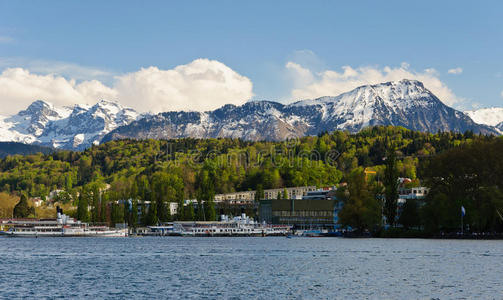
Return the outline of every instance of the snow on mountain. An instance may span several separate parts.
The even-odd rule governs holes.
[[[13,116],[5,117],[0,117],[0,141],[9,141],[20,142],[28,144],[36,144],[58,148],[71,149],[84,149],[94,144],[99,143],[104,135],[120,126],[124,126],[136,120],[139,116],[137,112],[131,109],[123,107],[116,103],[103,101],[91,106],[87,105],[77,105],[73,107],[56,108],[51,104],[40,100],[36,100],[26,109]]]
[[[492,126],[498,127],[498,123],[499,124],[503,123],[503,107],[494,107],[490,108],[486,108],[464,112],[469,116],[477,123]]]
[[[500,134],[494,127],[477,124],[469,117],[463,113],[445,105],[420,82],[404,79],[404,80],[360,87],[335,97],[322,97],[317,99],[300,101],[289,105],[266,101],[253,101],[240,106],[226,105],[216,110],[207,112],[168,112],[146,117],[114,130],[105,136],[103,141],[124,138],[167,138],[190,137],[200,138],[219,137],[229,137],[250,140],[279,140],[307,135],[315,135],[324,131],[345,130],[355,133],[368,126],[379,125],[401,126],[414,130],[431,132],[444,131],[464,132],[468,130],[485,134]]]
[[[199,112],[172,111],[153,115],[139,115],[133,110],[112,102],[102,101],[94,105],[77,105],[72,108],[57,108],[44,101],[35,101],[27,109],[9,117],[0,117],[0,141],[12,141],[68,149],[84,149],[92,145],[119,138],[153,139],[186,137],[205,138],[228,137],[249,140],[281,140],[308,135],[315,135],[321,132],[339,130],[357,132],[368,126],[381,125],[401,126],[414,130],[429,132],[448,131],[464,132],[470,130],[476,133],[491,134],[501,134],[499,130],[492,126],[478,124],[470,118],[470,113],[465,114],[445,105],[420,82],[406,79],[399,81],[362,86],[339,96],[300,101],[287,105],[269,101],[252,101],[239,106],[229,104],[213,111]],[[485,116],[478,119],[479,113],[474,113],[475,120],[485,120]],[[497,124],[496,118],[490,124]],[[503,131],[503,123],[499,124]]]

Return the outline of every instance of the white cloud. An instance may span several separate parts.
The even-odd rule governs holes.
[[[457,68],[450,69],[448,70],[448,74],[453,74],[455,75],[460,74],[464,71],[463,70],[461,67],[457,67]]]
[[[292,100],[310,99],[325,96],[335,96],[363,85],[374,84],[405,79],[418,80],[424,83],[425,87],[430,90],[446,104],[452,105],[461,101],[438,77],[438,72],[434,69],[427,69],[422,72],[413,71],[407,63],[402,63],[400,67],[387,67],[381,68],[370,66],[355,68],[348,66],[343,66],[342,71],[328,70],[315,73],[293,62],[286,63],[286,69],[294,79],[295,88],[291,92]]]
[[[94,103],[103,98],[111,99],[117,94],[114,90],[104,85],[98,81],[85,81],[77,84],[75,80],[68,80],[60,76],[52,75],[38,75],[21,68],[10,68],[3,71],[0,75],[0,102],[2,106],[1,111],[2,114],[11,114],[25,108],[35,100],[40,99],[50,102],[58,106],[72,105],[78,103]]]
[[[181,65],[169,70],[161,70],[156,67],[145,68],[138,71],[118,76],[112,85],[108,86],[97,80],[91,80],[79,81],[52,74],[41,75],[24,68],[7,68],[0,75],[0,102],[2,106],[0,114],[11,114],[26,108],[33,100],[41,99],[59,106],[78,104],[93,104],[101,99],[116,100],[141,112],[157,112],[175,110],[193,110],[200,111],[214,109],[229,103],[239,105],[244,103],[253,96],[252,89],[252,83],[248,78],[241,75],[222,63],[214,60],[202,59],[197,59],[186,65]],[[90,69],[83,68],[87,74]]]
[[[169,70],[161,70],[156,67],[145,68],[139,71],[123,75],[118,77],[115,87],[118,93],[118,98],[122,103],[141,110],[154,112],[176,110],[190,110],[201,111],[215,109],[225,104],[232,104],[239,105],[244,103],[252,97],[252,82],[246,77],[241,75],[222,63],[214,60],[202,59],[197,59],[186,65],[181,65]]]

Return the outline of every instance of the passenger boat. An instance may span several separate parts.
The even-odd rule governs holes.
[[[173,225],[173,234],[184,236],[285,236],[291,232],[291,226],[283,225],[270,225],[257,222],[243,214],[230,220],[226,216],[222,216],[220,222],[175,222]]]
[[[106,226],[91,226],[87,223],[76,220],[64,214],[58,206],[57,211],[57,219],[12,219],[4,221],[0,224],[4,230],[0,231],[0,235],[10,237],[123,237],[127,236],[127,229],[112,229]]]

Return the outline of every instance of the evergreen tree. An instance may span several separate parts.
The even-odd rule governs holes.
[[[157,201],[155,197],[155,193],[153,192],[151,192],[151,196],[150,205],[148,211],[147,220],[148,218],[148,225],[157,225],[159,220],[157,211],[158,205]]]
[[[215,221],[216,219],[216,214],[215,205],[213,200],[209,200],[204,202],[205,211],[205,216],[207,221]]]
[[[123,215],[124,210],[123,206],[119,204],[113,203],[112,205],[111,220],[112,226],[115,226],[124,222],[124,213]]]
[[[137,226],[138,222],[138,202],[136,198],[133,198],[132,200],[132,204],[131,219],[130,226],[134,228]]]
[[[201,199],[198,199],[197,202],[197,211],[196,220],[200,221],[204,221],[205,220],[205,216],[203,204]]]
[[[288,200],[288,192],[286,188],[284,188],[282,196],[282,199],[286,200],[287,198]]]
[[[148,225],[149,221],[148,222],[147,211],[147,206],[145,202],[145,200],[141,200],[141,208],[140,223],[143,225]]]
[[[22,195],[21,193],[20,201],[16,204],[14,208],[13,213],[14,218],[26,218],[30,216],[32,214],[34,214],[34,208],[29,206],[26,195],[23,193]]]
[[[373,230],[379,225],[381,218],[381,207],[380,203],[372,192],[372,187],[369,186],[365,179],[365,175],[362,168],[357,168],[348,175],[346,187],[340,187],[337,191],[337,198],[339,201],[343,201],[343,207],[339,213],[339,223],[345,226],[350,226],[361,232],[365,230]]]
[[[190,203],[183,209],[184,215],[184,220],[187,221],[193,221],[195,217],[194,214],[194,208],[192,203]]]
[[[65,178],[65,188],[68,193],[70,193],[70,190],[71,192],[73,186],[72,179],[71,175],[67,175]]]
[[[262,184],[258,184],[257,187],[254,199],[255,201],[256,202],[257,202],[265,198],[264,195],[264,191],[263,186]]]
[[[417,201],[414,199],[408,199],[405,203],[403,207],[402,212],[398,221],[406,229],[408,229],[421,226],[420,225],[419,207]]]
[[[177,213],[176,219],[180,221],[180,220],[184,220],[185,216],[185,211],[184,202],[183,200],[179,200],[178,202]]]
[[[77,219],[83,222],[88,222],[89,220],[88,205],[88,197],[89,197],[87,189],[84,186],[81,191],[79,197],[77,209]]]
[[[101,199],[100,219],[101,224],[102,223],[106,223],[107,221],[107,205],[109,201],[109,197],[108,193],[103,193]]]
[[[388,224],[394,227],[397,210],[398,192],[399,183],[398,178],[399,174],[398,173],[396,156],[396,152],[394,148],[390,146],[386,159],[386,164],[384,174],[385,201],[384,206],[384,212]]]
[[[160,199],[158,199],[158,218],[160,222],[166,222],[169,220],[168,217],[168,205],[164,199],[162,198]]]
[[[100,192],[98,187],[95,183],[92,188],[92,198],[91,217],[91,222],[96,223],[100,221],[100,211],[101,207],[100,202]]]
[[[169,222],[173,220],[172,218],[171,211],[171,202],[167,202],[166,205],[166,209],[165,218],[166,216],[165,222]]]

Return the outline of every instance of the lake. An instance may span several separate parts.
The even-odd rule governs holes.
[[[433,298],[503,299],[503,241],[395,239],[292,238],[277,237],[255,238],[197,238],[175,237],[145,237],[141,238],[48,238],[28,239],[0,238],[1,261],[0,268],[0,298],[63,298],[150,299],[154,298],[239,299],[427,299]]]

